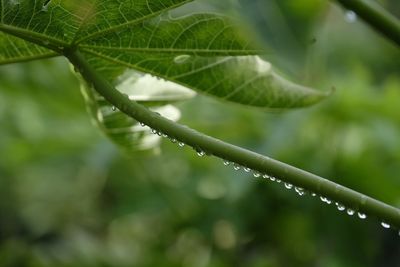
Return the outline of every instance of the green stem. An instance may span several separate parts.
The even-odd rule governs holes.
[[[347,9],[351,10],[354,12],[366,22],[376,30],[400,46],[400,22],[398,19],[376,3],[370,1],[360,0],[335,0]]]
[[[354,210],[374,216],[396,228],[400,228],[400,210],[362,194],[318,176],[286,164],[270,158],[225,142],[198,132],[185,126],[177,124],[151,111],[145,107],[131,100],[114,88],[101,76],[96,72],[79,51],[71,51],[65,54],[73,65],[78,69],[85,80],[94,87],[97,92],[113,105],[126,114],[156,130],[166,134],[170,137],[191,146],[196,150],[204,151],[208,154],[233,162],[252,169],[256,171],[270,175],[287,182],[338,202]]]

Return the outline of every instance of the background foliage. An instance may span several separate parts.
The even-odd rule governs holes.
[[[284,266],[399,266],[400,242],[395,232],[382,229],[373,221],[363,221],[341,214],[332,207],[307,197],[301,198],[277,185],[253,178],[248,174],[224,167],[219,160],[199,157],[192,151],[164,141],[160,149],[128,155],[117,149],[91,124],[78,88],[78,83],[71,74],[66,60],[54,59],[0,67],[0,266]],[[330,3],[318,0],[260,1],[235,1],[216,4],[215,8],[239,16],[248,23],[250,37],[257,36],[265,42],[270,52],[268,59],[302,83],[321,88],[336,87],[336,94],[315,107],[284,113],[269,113],[236,105],[221,104],[212,99],[201,96],[178,105],[182,112],[182,122],[207,133],[327,177],[396,206],[400,206],[399,180],[400,142],[400,60],[400,50],[379,36],[359,21]],[[382,1],[385,6],[399,16],[400,11],[396,1]],[[200,10],[215,1],[201,1],[195,6]]]

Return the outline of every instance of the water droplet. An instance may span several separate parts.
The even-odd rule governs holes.
[[[191,56],[189,55],[180,55],[174,58],[174,63],[178,64],[182,64],[186,62],[190,59]]]
[[[143,127],[147,126],[146,125],[145,123],[141,122],[140,121],[140,125]]]
[[[250,168],[246,167],[244,167],[244,171],[246,172],[250,172],[252,170]]]
[[[207,154],[203,151],[199,150],[198,152],[197,150],[197,155],[201,157],[205,156]]]
[[[353,11],[350,10],[346,12],[345,15],[345,20],[349,23],[354,23],[357,19],[357,14]]]
[[[235,163],[234,163],[233,167],[235,171],[236,170],[237,171],[241,169],[241,166]]]
[[[180,147],[184,147],[185,145],[183,142],[179,142],[178,145]]]
[[[311,193],[312,198],[313,197],[316,197],[317,195],[317,194],[313,192],[314,193]]]
[[[303,196],[305,193],[303,188],[299,187],[295,187],[295,191],[299,196]]]
[[[285,188],[290,190],[291,188],[292,190],[293,185],[289,183],[284,183]]]
[[[162,137],[167,138],[168,138],[168,135],[164,133],[163,132]]]
[[[276,182],[276,178],[272,176],[269,176],[269,179],[274,182],[275,180]]]
[[[258,178],[262,175],[258,172],[256,171],[254,172],[253,173],[253,177]]]
[[[366,219],[367,218],[366,214],[359,212],[358,213],[358,217],[361,219]]]
[[[347,211],[346,211],[349,216],[350,216],[354,215],[355,211],[351,209],[347,209]]]
[[[172,138],[169,140],[173,143],[176,143],[178,141],[174,138]]]
[[[112,111],[116,111],[116,107],[114,106],[112,106]]]
[[[337,202],[335,203],[336,205],[338,210],[341,211],[343,211],[347,208],[345,206]]]
[[[153,134],[157,134],[158,133],[156,129],[151,129],[151,131]]]
[[[262,177],[265,179],[269,178],[270,177],[266,174],[265,173]]]
[[[382,227],[386,228],[384,229],[389,229],[391,227],[390,224],[389,224],[385,222],[381,222]]]
[[[231,164],[231,162],[227,160],[224,160],[223,162],[224,166],[227,166]]]
[[[277,184],[278,183],[281,183],[281,180],[280,179],[276,179]]]
[[[160,130],[158,133],[157,131],[157,135],[161,137],[163,134]]]
[[[332,203],[333,202],[329,199],[323,196],[320,196],[321,201],[328,204],[328,205]]]

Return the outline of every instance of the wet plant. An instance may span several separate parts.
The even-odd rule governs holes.
[[[331,92],[324,92],[291,82],[275,72],[273,66],[261,57],[265,52],[261,46],[257,45],[238,29],[236,22],[226,16],[212,13],[173,15],[170,10],[180,10],[183,14],[190,0],[133,0],[119,1],[87,0],[83,1],[65,0],[1,0],[0,5],[0,64],[5,64],[58,56],[64,56],[69,60],[81,81],[83,95],[94,121],[112,140],[125,149],[145,149],[157,143],[160,137],[168,138],[180,147],[190,146],[201,157],[212,156],[222,159],[225,165],[249,173],[254,177],[278,183],[301,196],[306,195],[317,196],[326,204],[336,203],[337,209],[351,216],[357,214],[360,219],[375,217],[381,221],[384,228],[400,228],[400,210],[370,197],[323,178],[270,158],[216,139],[177,123],[180,113],[171,103],[193,97],[196,92],[243,105],[274,110],[280,110],[306,107],[320,102],[329,96]],[[361,17],[389,38],[398,43],[400,34],[399,22],[381,10],[355,0],[342,3],[352,11],[350,19]]]

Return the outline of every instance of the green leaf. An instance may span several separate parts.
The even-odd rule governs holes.
[[[302,107],[317,103],[328,94],[292,83],[274,72],[270,64],[255,55],[263,53],[253,42],[241,34],[237,23],[222,15],[205,13],[178,17],[173,17],[167,11],[192,1],[186,0],[61,0],[1,0],[0,10],[1,18],[0,31],[14,35],[60,53],[69,49],[80,49],[97,69],[112,80],[127,68],[161,77],[199,92],[225,100],[251,106],[279,109]],[[1,34],[0,42],[4,43],[0,58],[5,62],[50,56],[48,50],[31,47],[24,42],[10,42],[5,34]]]
[[[58,54],[50,50],[34,44],[30,43],[18,38],[0,32],[0,65],[18,62],[55,56]]]

